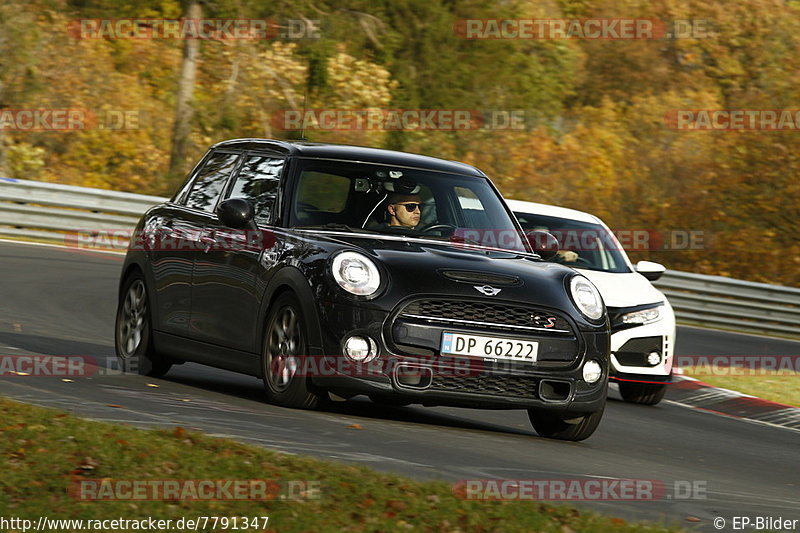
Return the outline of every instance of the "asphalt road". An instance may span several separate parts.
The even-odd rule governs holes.
[[[800,518],[800,471],[797,456],[800,432],[722,416],[685,407],[667,400],[655,407],[625,404],[614,390],[597,433],[582,443],[569,443],[538,438],[523,411],[488,411],[447,408],[391,408],[377,406],[365,399],[342,403],[325,412],[290,410],[265,403],[260,382],[254,378],[192,364],[176,366],[163,380],[130,375],[96,375],[67,382],[55,377],[7,377],[0,379],[0,394],[31,403],[63,409],[88,418],[128,423],[143,427],[179,425],[287,452],[361,464],[421,479],[549,479],[594,478],[655,480],[666,485],[666,496],[656,501],[623,501],[578,503],[629,520],[657,520],[714,532],[713,518],[723,516],[730,532],[733,516]],[[70,249],[0,242],[0,356],[17,354],[79,355],[113,359],[113,324],[121,256]],[[677,353],[684,355],[800,355],[799,342],[679,327]],[[690,497],[673,487],[692,485],[700,489]]]

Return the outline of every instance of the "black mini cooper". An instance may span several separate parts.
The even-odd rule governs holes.
[[[285,406],[311,408],[327,401],[364,394],[378,403],[440,405],[495,409],[526,409],[535,430],[542,436],[582,441],[595,431],[605,407],[609,362],[609,327],[605,307],[597,290],[587,279],[568,267],[541,260],[553,251],[552,237],[527,239],[491,181],[480,170],[465,164],[405,153],[360,147],[241,138],[216,144],[207,152],[172,199],[147,211],[137,226],[122,270],[115,335],[117,353],[125,365],[135,362],[140,373],[163,376],[173,364],[191,361],[262,377],[269,401]]]

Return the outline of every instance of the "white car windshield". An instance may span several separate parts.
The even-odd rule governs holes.
[[[538,230],[544,230],[553,234],[559,240],[559,253],[551,260],[571,267],[617,273],[626,273],[631,272],[625,259],[625,253],[619,242],[610,230],[599,224],[579,221],[563,218],[530,213],[516,212],[516,217],[525,231]]]

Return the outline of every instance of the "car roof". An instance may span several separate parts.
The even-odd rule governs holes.
[[[570,219],[583,222],[604,224],[599,218],[589,213],[573,209],[539,203],[509,199],[505,200],[512,211],[516,213],[536,214],[566,219]]]
[[[289,141],[255,138],[243,138],[223,141],[216,144],[211,148],[224,148],[247,149],[251,150],[266,149],[284,154],[288,156],[366,162],[417,168],[421,168],[486,178],[482,171],[468,164],[421,155],[389,150],[357,146],[321,143],[315,143],[304,141]]]

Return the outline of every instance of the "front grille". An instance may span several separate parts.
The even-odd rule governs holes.
[[[436,325],[468,327],[503,331],[557,333],[564,334],[573,332],[567,320],[555,314],[523,306],[473,301],[434,299],[422,299],[410,302],[400,312],[399,317],[420,320]]]
[[[490,395],[507,396],[526,398],[537,398],[538,381],[534,378],[521,376],[515,376],[483,374],[481,375],[452,377],[444,376],[434,376],[429,390]]]

